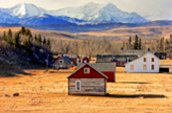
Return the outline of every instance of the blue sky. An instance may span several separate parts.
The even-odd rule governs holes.
[[[0,6],[1,8],[5,8],[13,6],[20,3],[32,3],[36,5],[45,9],[51,10],[54,9],[58,9],[66,7],[75,7],[83,5],[90,2],[101,3],[101,4],[110,3],[108,2],[113,3],[119,8],[125,11],[132,12],[136,12],[145,17],[152,20],[167,19],[172,20],[172,12],[171,14],[172,8],[172,0],[0,0]]]

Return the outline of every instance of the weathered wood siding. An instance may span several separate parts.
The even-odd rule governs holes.
[[[69,80],[69,84],[68,86],[69,90],[69,94],[79,94],[83,95],[81,94],[86,95],[106,95],[106,79],[102,78],[96,79],[82,79],[70,78]],[[77,91],[76,86],[76,81],[80,81],[81,83],[81,90],[79,91]]]
[[[169,67],[169,72],[172,73],[172,66],[170,69]]]

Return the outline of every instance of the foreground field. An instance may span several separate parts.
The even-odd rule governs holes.
[[[69,96],[67,93],[67,81],[66,77],[73,71],[67,70],[69,71],[62,71],[50,70],[46,73],[45,70],[27,70],[27,72],[31,74],[27,76],[19,75],[17,77],[7,78],[0,78],[0,113],[172,113],[172,75],[168,74],[127,74],[123,72],[123,69],[117,68],[117,83],[108,83],[108,91],[111,95],[102,97],[100,96]],[[19,93],[19,96],[14,97],[13,94],[15,93]]]

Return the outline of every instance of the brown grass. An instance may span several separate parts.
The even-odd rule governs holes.
[[[31,76],[27,76],[19,75],[17,77],[9,78],[0,78],[0,113],[172,113],[172,75],[168,74],[134,73],[124,73],[124,68],[117,68],[117,73],[116,75],[117,79],[117,83],[108,83],[108,92],[111,94],[108,96],[69,96],[67,93],[67,78],[66,78],[69,74],[73,72],[72,70],[56,71],[58,70],[50,70],[47,72],[44,70],[26,70],[26,72],[31,73]],[[11,96],[15,93],[19,93],[18,97]]]

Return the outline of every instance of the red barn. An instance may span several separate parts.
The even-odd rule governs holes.
[[[90,65],[99,71],[105,74],[108,78],[108,80],[106,81],[111,82],[115,82],[116,80],[116,75],[115,77],[116,72],[115,74],[116,70],[116,63],[93,63],[95,64],[90,64]]]
[[[108,77],[104,74],[101,72],[97,70],[89,64],[85,64],[81,66],[81,67],[68,77],[68,94],[72,94],[89,95],[106,95],[107,93],[106,89],[106,85]]]
[[[82,63],[89,63],[90,62],[89,58],[85,57],[82,59]]]

